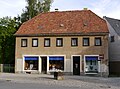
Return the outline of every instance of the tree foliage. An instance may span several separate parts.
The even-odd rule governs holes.
[[[10,18],[11,17],[2,17],[4,18],[0,18],[0,62],[3,63],[14,63],[14,52],[15,38],[13,35],[15,33],[17,26],[16,21],[15,20]]]
[[[23,13],[21,15],[21,21],[22,23],[32,18],[40,13],[44,12],[48,12],[50,10],[51,2],[52,4],[53,0],[26,0],[27,4],[28,5],[24,8],[26,9],[23,9]]]

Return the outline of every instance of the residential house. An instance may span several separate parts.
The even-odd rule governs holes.
[[[108,34],[109,34],[107,26],[106,21],[98,16],[90,10],[77,10],[75,11],[58,11],[52,12],[42,13],[36,16],[30,20],[22,24],[21,26],[15,34],[16,38],[16,44],[15,65],[15,72],[18,73],[49,73],[55,71],[62,71],[67,74],[80,75],[84,75],[91,74],[95,75],[108,76]]]
[[[106,17],[104,15],[104,19],[106,20],[109,30],[109,34],[110,32],[109,37],[109,54],[110,64],[109,62],[110,68],[109,66],[110,70],[110,74],[113,75],[120,75],[120,68],[119,70],[120,66],[120,20],[112,18]]]

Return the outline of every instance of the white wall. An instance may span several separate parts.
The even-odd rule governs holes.
[[[17,68],[16,66],[16,71],[17,73],[22,72],[23,72],[23,59],[16,59],[16,64]]]
[[[109,23],[107,21],[108,28],[110,33],[109,36],[109,57],[110,61],[120,61],[120,37],[115,31]],[[111,36],[114,36],[115,41],[113,42],[111,42]]]

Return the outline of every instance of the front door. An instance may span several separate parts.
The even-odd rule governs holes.
[[[42,73],[46,74],[47,72],[47,57],[41,57],[42,69]]]
[[[80,56],[73,56],[73,75],[80,75]]]

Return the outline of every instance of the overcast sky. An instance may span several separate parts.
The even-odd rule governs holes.
[[[120,0],[54,0],[54,2],[53,2],[51,7],[51,11],[54,11],[55,8],[57,8],[60,10],[58,11],[74,10],[82,10],[84,8],[88,8],[88,9],[93,11],[95,13],[101,17],[105,16],[113,18],[120,19]],[[21,14],[22,10],[23,9],[24,9],[26,4],[25,0],[0,0],[0,17],[11,16],[13,17],[19,15],[17,14]]]

